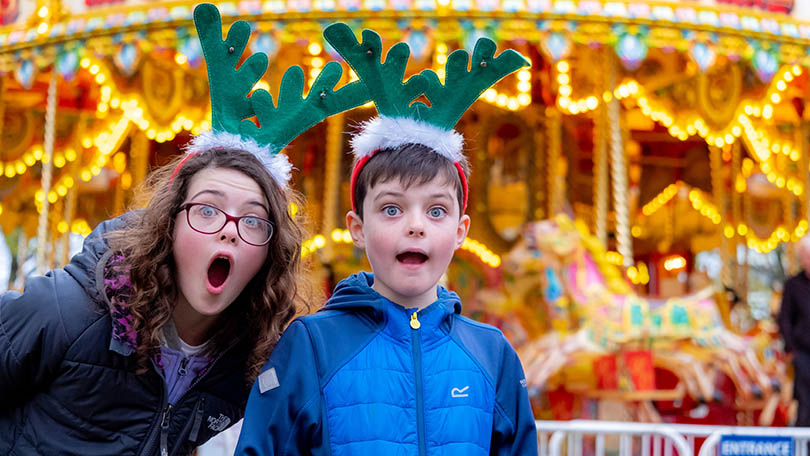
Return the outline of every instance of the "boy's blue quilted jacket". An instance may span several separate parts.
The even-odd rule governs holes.
[[[325,307],[315,314],[296,319],[285,332],[251,392],[236,454],[261,455],[371,455],[375,456],[420,455],[536,455],[537,449],[536,431],[521,364],[512,347],[499,330],[461,316],[461,302],[456,294],[439,287],[437,302],[418,312],[419,329],[413,329],[410,321],[414,312],[390,302],[372,289],[373,275],[361,272],[340,282]]]

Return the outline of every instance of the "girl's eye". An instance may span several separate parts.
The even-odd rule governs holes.
[[[245,217],[241,219],[241,220],[244,225],[249,228],[254,228],[258,227],[259,223],[258,219],[254,217]]]
[[[443,208],[439,207],[434,207],[429,210],[429,215],[434,218],[439,218],[445,215],[447,211]]]
[[[383,210],[386,215],[392,217],[398,215],[400,211],[398,207],[392,206],[386,206]]]
[[[199,208],[200,214],[206,217],[212,217],[216,215],[218,211],[214,208],[209,206],[206,206],[202,205],[204,206],[199,206]]]

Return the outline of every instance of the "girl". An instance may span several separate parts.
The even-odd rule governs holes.
[[[24,294],[9,292],[0,298],[0,454],[185,454],[241,418],[251,384],[281,332],[295,312],[301,232],[287,211],[289,198],[254,155],[240,150],[211,149],[194,154],[172,176],[176,163],[160,169],[150,178],[154,195],[146,208],[103,223],[86,239],[84,249],[64,268],[29,280]]]

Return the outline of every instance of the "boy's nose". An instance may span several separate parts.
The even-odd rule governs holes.
[[[424,230],[420,229],[410,229],[409,232],[409,236],[424,237]]]

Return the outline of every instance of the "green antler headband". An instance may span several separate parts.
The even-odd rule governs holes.
[[[455,50],[448,58],[445,71],[447,81],[443,84],[434,71],[428,69],[402,83],[410,52],[408,45],[404,43],[394,44],[381,64],[382,46],[380,36],[372,30],[363,30],[360,44],[347,24],[337,23],[326,27],[324,37],[352,68],[365,85],[380,115],[363,124],[359,132],[352,138],[351,145],[357,161],[352,176],[352,198],[354,198],[354,184],[360,170],[372,155],[379,150],[393,148],[408,144],[419,144],[427,146],[457,165],[464,189],[465,207],[467,194],[466,179],[459,163],[463,161],[463,136],[453,129],[463,114],[485,90],[509,74],[523,67],[530,66],[530,62],[514,50],[508,49],[495,58],[496,44],[490,39],[480,38],[474,47],[471,66],[467,69],[470,57],[465,50]],[[423,93],[432,106],[413,101]]]
[[[285,155],[278,153],[294,138],[329,116],[357,107],[369,101],[368,91],[360,81],[351,82],[335,92],[334,88],[343,75],[340,63],[329,62],[318,75],[306,97],[302,97],[306,79],[300,66],[290,67],[282,77],[277,105],[274,104],[272,95],[262,89],[251,91],[267,70],[268,58],[263,52],[251,55],[236,69],[250,36],[250,27],[245,21],[237,21],[231,26],[226,38],[222,40],[222,21],[218,9],[212,4],[199,4],[194,11],[194,19],[208,72],[212,114],[212,130],[196,137],[184,148],[189,155],[212,149],[236,149],[250,151],[262,162],[279,185],[285,188],[290,177],[291,165]],[[254,116],[258,119],[259,127],[249,118]]]

